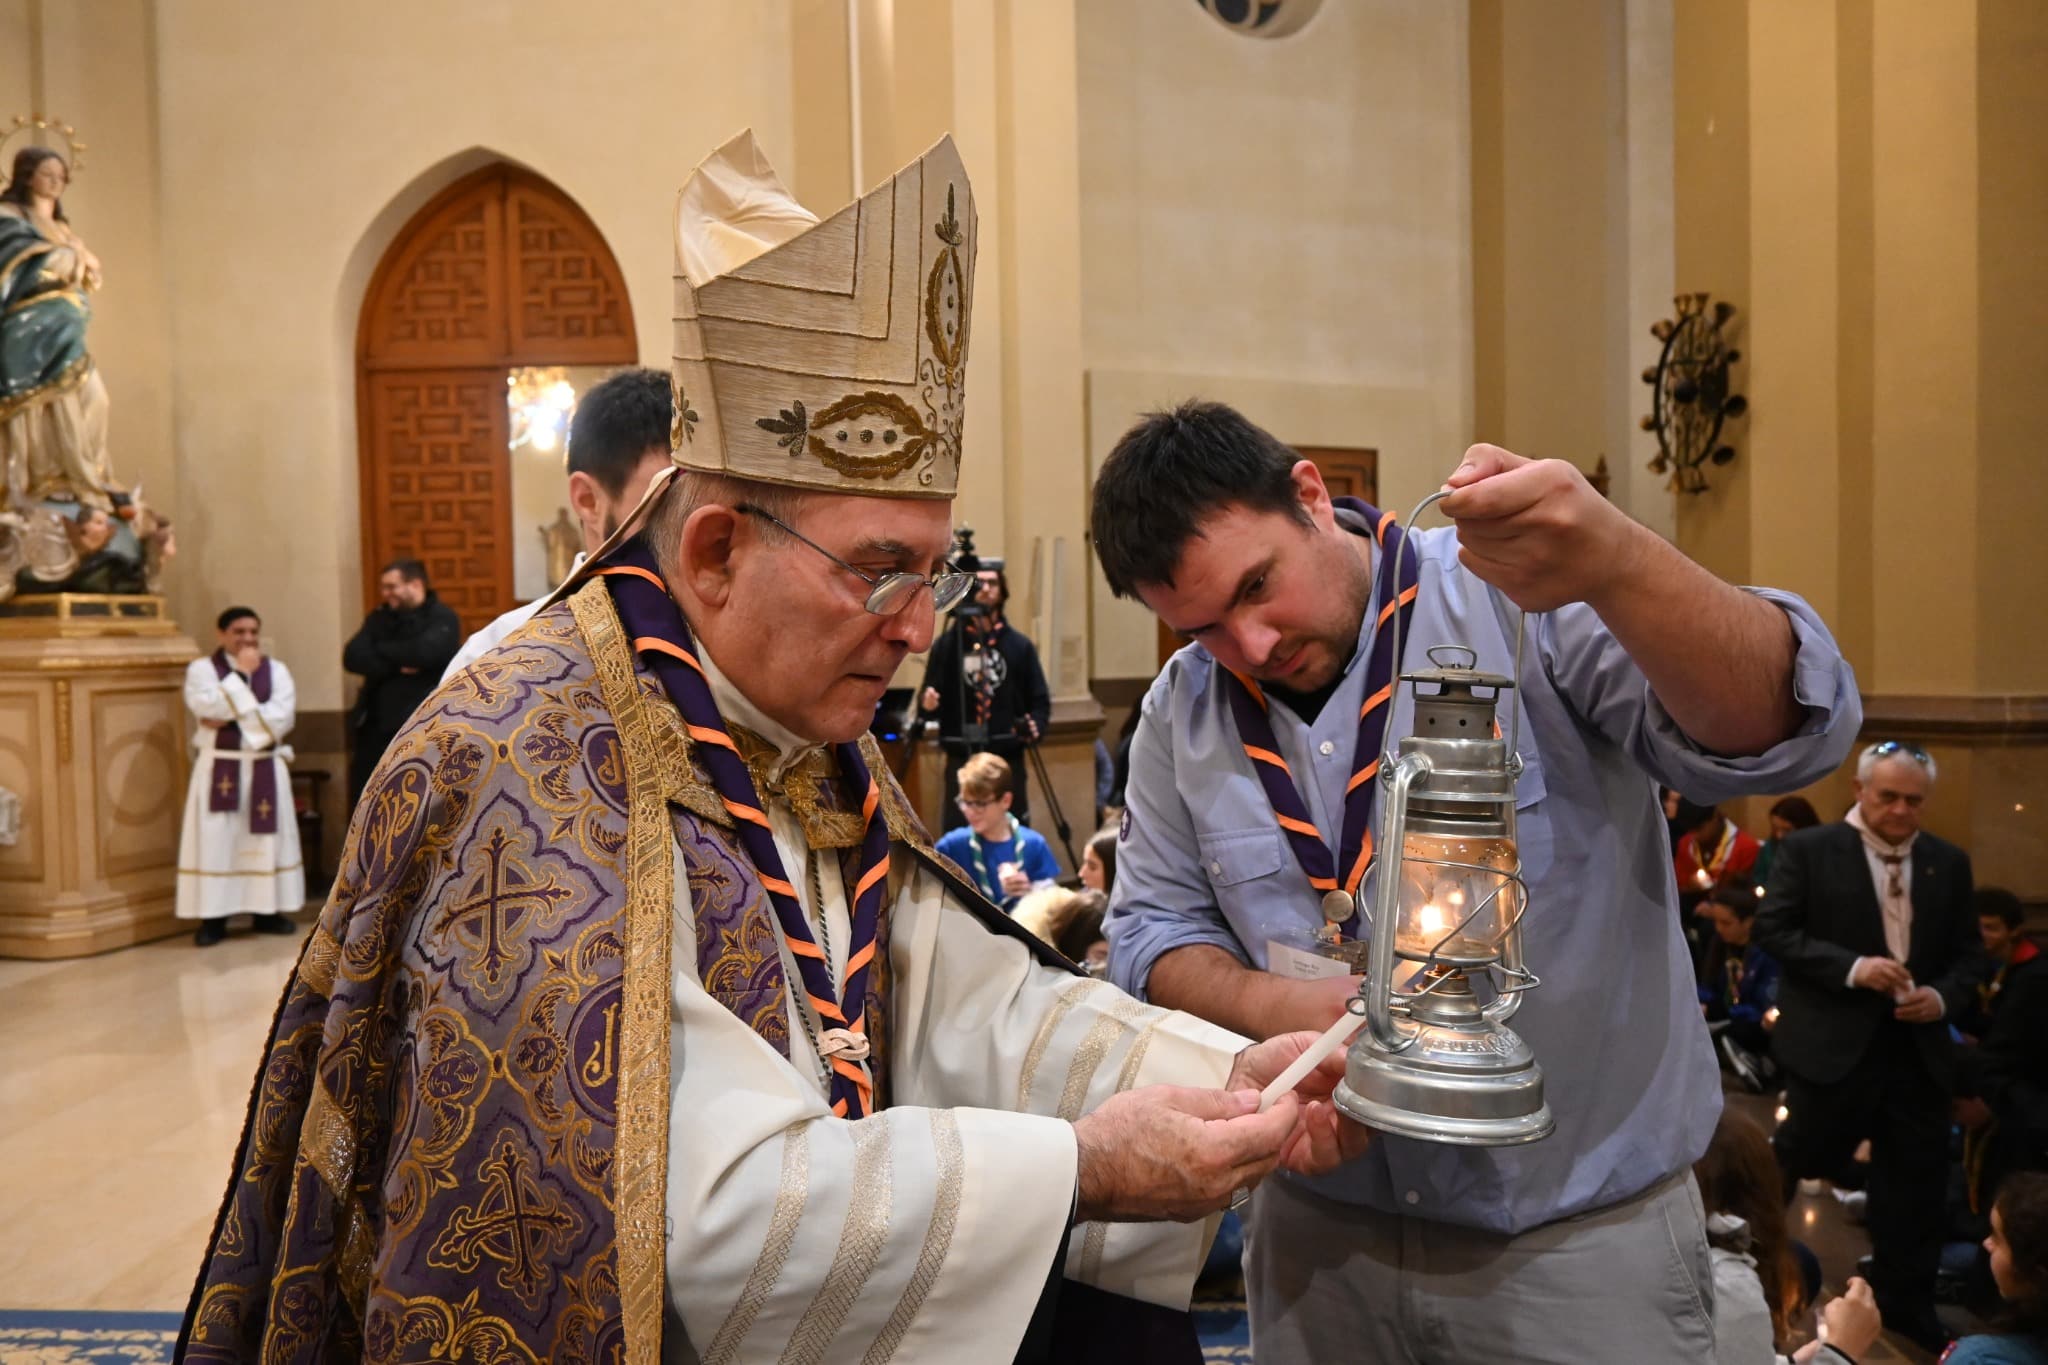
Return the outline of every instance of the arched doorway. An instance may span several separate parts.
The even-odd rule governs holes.
[[[560,189],[531,172],[499,163],[458,180],[414,215],[381,258],[367,289],[358,328],[357,369],[362,564],[366,607],[375,602],[378,568],[401,556],[422,560],[436,591],[472,631],[515,604],[507,372],[525,366],[637,364],[638,354],[629,300],[618,265],[594,224]]]

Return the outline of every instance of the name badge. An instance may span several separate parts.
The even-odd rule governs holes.
[[[1267,951],[1267,970],[1283,977],[1299,980],[1313,980],[1362,974],[1365,970],[1367,945],[1364,941],[1329,942],[1308,934],[1270,938]]]

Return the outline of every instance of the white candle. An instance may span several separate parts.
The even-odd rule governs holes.
[[[1345,1043],[1354,1032],[1365,1023],[1364,1015],[1352,1013],[1348,1009],[1293,1062],[1261,1092],[1259,1112],[1265,1112],[1283,1095],[1289,1093],[1329,1055]]]

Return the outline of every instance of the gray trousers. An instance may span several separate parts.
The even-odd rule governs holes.
[[[1539,1227],[1512,1237],[1334,1203],[1281,1179],[1261,1185],[1247,1210],[1244,1262],[1254,1358],[1262,1365],[1320,1365],[1332,1361],[1376,1365],[1587,1365],[1598,1362],[1656,1362],[1660,1365],[1715,1365],[1712,1265],[1697,1186],[1686,1172],[1627,1202]]]

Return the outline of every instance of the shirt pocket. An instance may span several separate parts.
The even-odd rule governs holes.
[[[1293,856],[1276,824],[1261,827],[1199,835],[1198,848],[1201,870],[1208,880],[1217,907],[1247,947],[1270,928],[1259,921],[1285,900],[1274,893],[1273,880],[1286,869]]]

